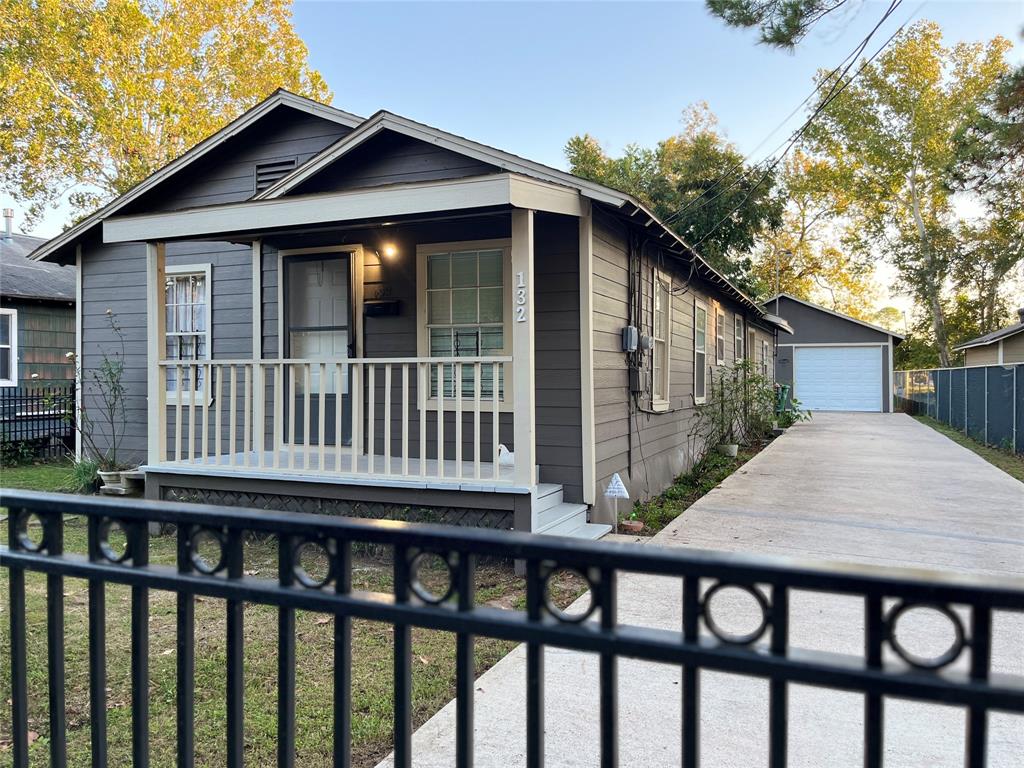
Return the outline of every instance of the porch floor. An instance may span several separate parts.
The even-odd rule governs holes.
[[[255,451],[192,459],[170,460],[141,467],[143,471],[268,479],[286,479],[307,482],[323,482],[340,484],[511,493],[528,493],[533,489],[513,485],[514,466],[498,464],[498,479],[494,478],[494,463],[481,461],[479,479],[475,475],[475,462],[462,460],[461,465],[453,460],[443,460],[440,472],[437,459],[429,459],[409,458],[407,470],[403,472],[402,457],[369,456],[365,454],[357,455],[354,472],[351,452],[343,450],[340,456],[332,449],[325,450],[322,463],[319,449],[313,446],[307,451],[299,445],[293,449],[262,452],[262,467]]]

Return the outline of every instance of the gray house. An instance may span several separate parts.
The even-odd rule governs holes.
[[[636,199],[612,189],[387,112],[366,119],[279,91],[127,193],[39,249],[34,258],[79,265],[82,277],[81,330],[83,367],[94,365],[111,338],[105,312],[114,311],[127,336],[130,422],[124,446],[143,464],[148,496],[366,515],[437,519],[587,537],[603,535],[612,519],[611,504],[601,496],[612,474],[619,473],[634,498],[661,491],[702,448],[688,439],[693,409],[720,368],[748,355],[770,373],[777,327],[767,312],[697,256]]]
[[[12,228],[13,210],[4,208],[5,227],[0,233],[0,388],[37,388],[72,384],[75,377],[74,363],[66,355],[75,351],[75,317],[76,277],[74,269],[30,260],[26,256],[44,243],[45,239],[14,232]]]
[[[903,335],[786,294],[781,294],[766,301],[766,306],[789,323],[794,333],[779,345],[775,369],[777,382],[791,385],[792,396],[799,400],[803,408],[813,411],[848,411],[891,412],[893,408],[892,378],[893,348],[903,341]]]

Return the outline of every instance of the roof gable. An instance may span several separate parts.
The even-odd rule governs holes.
[[[972,348],[989,345],[1018,334],[1024,332],[1024,322],[1020,322],[975,338],[953,347],[954,352]]]
[[[432,143],[388,129],[382,129],[338,156],[316,173],[297,181],[283,196],[332,192],[402,183],[448,180],[499,173],[501,169],[494,165]]]
[[[32,259],[39,260],[48,258],[74,243],[105,218],[125,208],[173,176],[191,166],[227,141],[258,123],[279,108],[286,107],[352,128],[360,124],[363,120],[357,116],[283,90],[278,90],[262,102],[248,110],[216,133],[207,138],[155,172],[124,194],[112,201],[61,234],[47,242],[31,254]]]
[[[902,341],[906,336],[886,328],[867,322],[796,297],[786,293],[781,293],[764,301],[763,305],[770,309],[774,309],[774,303],[778,300],[789,301],[850,323],[858,325],[885,335],[893,337]],[[781,309],[778,314],[785,316]]]

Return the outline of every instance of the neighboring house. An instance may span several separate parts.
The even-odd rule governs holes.
[[[1024,362],[1024,307],[1018,310],[1019,322],[955,346],[954,351],[963,351],[965,356],[964,364],[966,367]]]
[[[748,354],[771,376],[776,322],[757,304],[709,266],[634,198],[609,188],[384,111],[365,119],[279,91],[118,199],[39,249],[34,258],[80,265],[82,285],[82,361],[87,370],[113,338],[102,319],[109,308],[123,327],[128,350],[129,426],[123,448],[145,464],[147,496],[379,516],[405,516],[596,537],[612,522],[612,506],[602,492],[617,472],[635,498],[659,492],[693,461],[697,447],[689,438],[694,402],[702,402],[718,369]],[[633,345],[626,327],[638,328],[639,347]]]
[[[852,411],[889,412],[893,411],[892,392],[893,348],[905,339],[902,335],[783,293],[766,301],[765,306],[787,321],[793,329],[793,336],[779,345],[775,371],[777,382],[791,385],[791,396],[799,400],[803,408],[813,411]]]
[[[75,302],[76,280],[74,268],[29,260],[27,255],[44,243],[45,239],[12,232],[13,210],[4,208],[5,227],[0,233],[0,387],[36,388],[69,385],[75,378],[74,362],[66,355],[75,351]]]

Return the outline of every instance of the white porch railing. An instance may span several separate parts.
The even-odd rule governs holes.
[[[286,473],[498,484],[512,484],[517,474],[512,465],[500,462],[497,448],[513,434],[514,414],[504,406],[511,386],[511,357],[461,357],[457,358],[401,358],[163,361],[159,365],[161,390],[167,399],[161,433],[166,435],[158,461],[221,467],[246,468]]]

